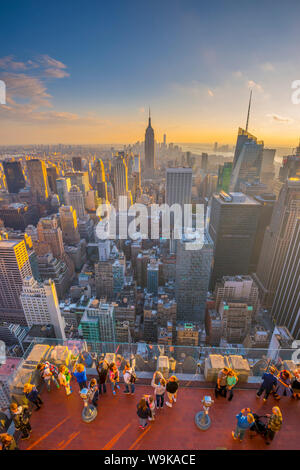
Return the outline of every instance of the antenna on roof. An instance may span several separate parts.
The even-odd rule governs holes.
[[[251,105],[252,95],[252,88],[250,91],[249,103],[248,108],[247,118],[246,125],[246,129],[245,127],[246,132],[248,131],[248,127],[250,114]]]

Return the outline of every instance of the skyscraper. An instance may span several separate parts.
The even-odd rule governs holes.
[[[72,157],[72,159],[73,167],[74,171],[82,171],[82,161],[81,157]]]
[[[115,198],[118,199],[119,196],[127,196],[128,194],[128,179],[127,166],[125,160],[125,158],[121,155],[119,155],[115,157],[114,156],[112,170],[113,174],[114,190],[115,194]]]
[[[49,195],[49,187],[46,167],[45,162],[38,159],[27,160],[27,165],[29,180],[32,193],[37,196],[43,200],[47,199]]]
[[[83,195],[78,186],[73,185],[70,189],[69,194],[69,202],[72,207],[76,210],[76,214],[78,219],[82,219],[83,218],[85,214],[84,199]]]
[[[71,182],[70,178],[59,178],[56,180],[57,192],[57,193],[59,197],[59,201],[61,205],[69,205],[69,193],[71,186]]]
[[[170,207],[175,203],[180,204],[183,210],[184,204],[191,204],[192,176],[192,168],[167,168],[166,173],[166,202]]]
[[[50,189],[52,193],[57,194],[57,186],[56,181],[58,177],[58,173],[56,165],[51,165],[53,166],[49,167],[46,169],[47,173],[48,181]]]
[[[23,287],[23,280],[28,276],[32,276],[31,268],[27,251],[24,240],[20,241],[6,240],[0,240],[0,320],[23,325],[27,325],[27,324],[19,297]]]
[[[261,170],[263,150],[264,145],[262,141],[258,142],[255,137],[250,140],[244,143],[232,171],[231,188],[234,191],[240,191],[240,182],[252,182],[259,179]]]
[[[33,277],[26,277],[23,284],[23,289],[20,298],[28,326],[39,324],[42,325],[52,324],[55,332],[56,338],[65,339],[64,326],[60,310],[54,281],[50,279],[39,284]]]
[[[212,195],[212,200],[210,216],[209,232],[214,243],[214,261],[210,287],[213,289],[216,281],[226,276],[249,274],[251,258],[261,206],[259,203],[252,198],[241,193],[231,193],[227,194],[223,192]]]
[[[297,219],[300,215],[300,178],[289,178],[285,183],[280,192],[279,198],[274,207],[270,224],[267,228],[265,234],[255,278],[260,290],[262,303],[267,308],[271,308],[281,275],[287,252],[293,233]]]
[[[76,244],[80,241],[80,237],[78,229],[76,210],[71,206],[62,206],[59,210],[63,239],[66,244]]]
[[[2,162],[4,172],[6,179],[7,188],[9,193],[18,193],[20,189],[25,188],[25,180],[22,169],[21,162],[19,161],[11,161],[7,160]]]
[[[222,165],[219,165],[218,170],[218,174],[217,191],[223,191],[228,193],[230,189],[230,184],[232,169],[232,162],[226,162]]]
[[[279,283],[277,288],[271,313],[274,321],[277,325],[281,325],[287,327],[293,337],[298,340],[300,339],[300,218],[297,218],[294,231],[288,248],[280,278]]]
[[[181,321],[198,323],[204,321],[205,308],[211,270],[211,266],[213,257],[213,244],[211,238],[207,232],[204,233],[204,243],[202,249],[189,250],[188,245],[194,242],[197,234],[192,234],[189,236],[184,235],[181,240],[177,242],[176,265],[176,276],[175,293],[177,304],[177,321]]]
[[[64,249],[62,231],[58,223],[58,219],[56,215],[40,219],[37,226],[37,230],[38,240],[37,245],[44,244],[49,246],[44,248],[42,246],[40,251],[38,248],[34,243],[37,253],[41,255],[46,253],[51,252],[55,258],[62,258],[64,254]]]
[[[147,174],[150,175],[152,174],[155,168],[155,159],[154,138],[154,131],[151,125],[151,121],[150,108],[149,111],[149,115],[148,126],[145,133],[145,169]]]

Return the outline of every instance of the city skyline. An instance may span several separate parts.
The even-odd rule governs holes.
[[[0,140],[2,145],[63,143],[86,144],[131,143],[143,140],[148,109],[150,105],[156,140],[161,142],[165,132],[169,142],[181,143],[220,142],[234,145],[237,129],[246,124],[249,90],[253,89],[252,110],[249,123],[249,131],[264,141],[266,146],[297,146],[300,127],[300,106],[292,103],[292,82],[300,78],[297,66],[299,52],[297,46],[300,34],[297,22],[300,6],[295,0],[283,5],[274,5],[266,0],[258,4],[244,5],[242,10],[236,8],[235,2],[214,2],[210,5],[192,1],[187,4],[178,1],[146,4],[135,2],[125,6],[121,1],[111,6],[90,2],[88,8],[83,9],[79,3],[66,2],[62,5],[56,2],[36,8],[37,2],[31,1],[24,5],[20,2],[3,7],[4,22],[0,34],[2,47],[0,55],[0,79],[5,81],[7,93],[6,105],[0,105]],[[63,21],[72,5],[72,22]],[[24,34],[24,24],[32,34]]]

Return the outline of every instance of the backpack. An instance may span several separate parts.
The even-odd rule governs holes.
[[[50,363],[49,368],[50,370],[55,377],[57,377],[59,373],[58,369],[55,365],[51,364]]]

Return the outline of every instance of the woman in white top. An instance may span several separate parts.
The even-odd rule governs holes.
[[[166,381],[160,371],[156,371],[153,376],[152,380],[151,385],[154,389],[154,393],[156,397],[156,405],[157,409],[162,408],[163,408],[164,402],[164,396],[166,389]],[[158,376],[158,384],[156,384],[156,379]]]

